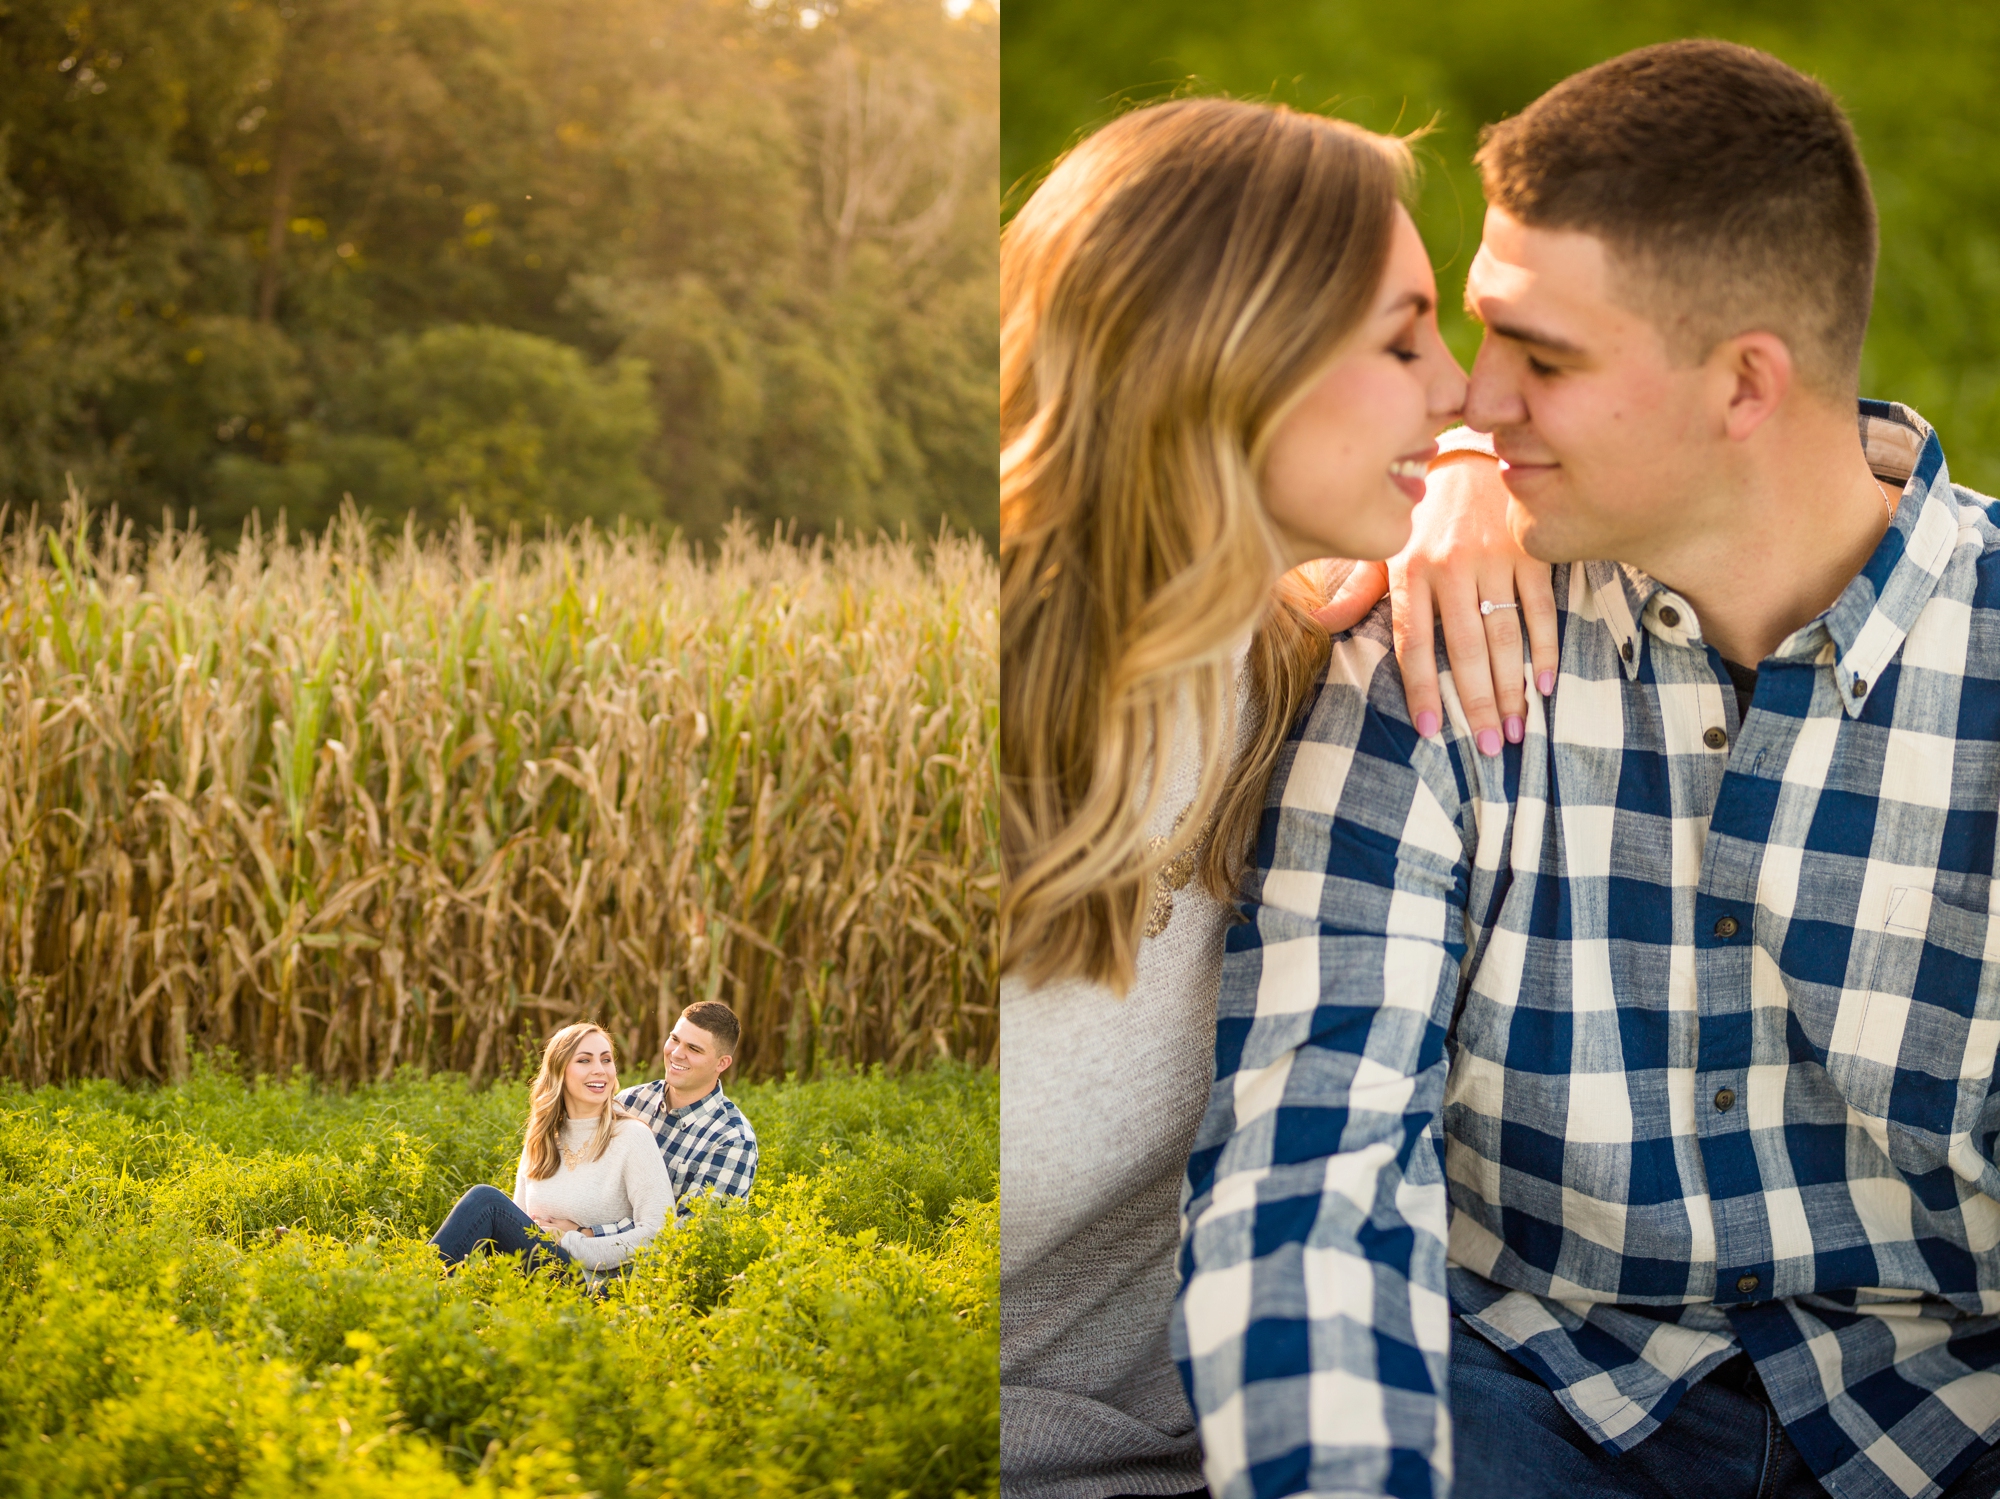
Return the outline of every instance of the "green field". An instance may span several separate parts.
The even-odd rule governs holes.
[[[398,1077],[343,1093],[304,1080],[248,1085],[204,1063],[181,1085],[135,1090],[100,1081],[30,1090],[0,1085],[0,1490],[10,1495],[496,1495],[703,1496],[998,1493],[997,1074],[947,1063],[901,1078],[847,1073],[733,1090],[761,1137],[762,1165],[752,1201],[708,1207],[662,1240],[601,1303],[568,1282],[523,1278],[508,1260],[481,1260],[448,1277],[423,1241],[468,1184],[511,1185],[526,1091],[518,1079],[475,1092],[458,1076]]]

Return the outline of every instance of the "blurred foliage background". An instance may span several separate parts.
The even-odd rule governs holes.
[[[1351,0],[1154,0],[1149,5],[1107,6],[1099,0],[1009,0],[1002,42],[1002,180],[1014,207],[1053,158],[1087,130],[1132,104],[1190,90],[1269,99],[1402,133],[1435,120],[1436,130],[1418,147],[1426,168],[1417,218],[1438,269],[1446,335],[1462,361],[1469,361],[1480,335],[1458,307],[1466,268],[1477,247],[1484,205],[1471,159],[1480,126],[1517,111],[1564,76],[1633,47],[1678,37],[1718,36],[1763,48],[1827,82],[1852,114],[1871,173],[1882,222],[1882,254],[1862,394],[1911,403],[1939,429],[1956,479],[1992,493],[2000,488],[2000,106],[1991,64],[2000,53],[2000,9],[1971,0],[1910,0],[1889,10],[1851,0],[1412,0],[1391,6]]]
[[[66,478],[148,521],[170,505],[229,537],[252,511],[317,528],[351,495],[366,509],[436,524],[467,508],[482,523],[660,520],[712,535],[733,511],[805,525],[995,531],[997,14],[984,0],[146,0],[7,0],[0,4],[0,504],[54,506]]]

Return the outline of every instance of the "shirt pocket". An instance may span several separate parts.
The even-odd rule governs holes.
[[[1828,1072],[1849,1104],[1866,1115],[1941,1137],[1969,1128],[1990,1088],[2000,1039],[2000,925],[1988,912],[1955,906],[1916,886],[1892,886],[1871,937],[1876,948],[1866,987],[1843,994],[1828,1055]]]

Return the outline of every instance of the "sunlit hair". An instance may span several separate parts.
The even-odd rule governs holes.
[[[539,1071],[530,1088],[530,1111],[525,1132],[525,1151],[530,1179],[543,1180],[555,1175],[561,1164],[560,1134],[569,1117],[563,1082],[565,1071],[584,1041],[593,1035],[604,1035],[609,1046],[610,1038],[600,1025],[576,1022],[559,1030],[547,1041]],[[637,1117],[614,1101],[615,1087],[607,1092],[606,1105],[583,1156],[588,1162],[599,1159],[610,1142],[618,1118]]]
[[[1001,679],[1002,847],[1008,886],[1001,903],[1001,968],[1037,983],[1074,975],[1129,989],[1155,874],[1215,823],[1200,864],[1205,886],[1227,900],[1256,826],[1269,773],[1326,657],[1327,636],[1306,612],[1320,601],[1298,574],[1285,575],[1281,542],[1259,496],[1258,477],[1273,431],[1366,315],[1387,266],[1398,203],[1412,172],[1407,145],[1345,123],[1272,106],[1203,97],[1136,109],[1070,150],[1004,231],[1002,243]],[[1195,799],[1173,840],[1149,849],[1148,826],[1162,797],[1178,703],[1200,726],[1202,767]],[[1249,637],[1253,705],[1235,704],[1234,654]],[[1234,765],[1237,708],[1259,710],[1261,728]]]

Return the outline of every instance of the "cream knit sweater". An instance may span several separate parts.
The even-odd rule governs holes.
[[[564,1232],[558,1243],[590,1271],[616,1267],[659,1233],[674,1209],[674,1192],[652,1131],[638,1119],[618,1120],[603,1155],[594,1161],[559,1165],[555,1175],[542,1180],[530,1179],[525,1149],[517,1170],[512,1200],[530,1216],[567,1218],[586,1227],[631,1218],[636,1226],[621,1234],[596,1238],[580,1231]],[[571,1151],[584,1149],[596,1128],[596,1120],[570,1120],[562,1126],[561,1144]]]
[[[1167,1317],[1178,1286],[1179,1203],[1190,1146],[1206,1106],[1214,1073],[1215,1013],[1227,912],[1196,879],[1173,893],[1172,917],[1163,932],[1140,942],[1135,986],[1121,999],[1102,986],[1075,979],[1033,988],[1012,978],[1001,985],[1001,1480],[1003,1499],[1093,1499],[1125,1493],[1179,1494],[1204,1485],[1194,1422],[1168,1351]],[[1193,796],[1200,766],[1198,732],[1190,713],[1178,723],[1162,805],[1151,832],[1166,834]],[[1245,708],[1232,747],[1240,755],[1257,722]],[[1239,669],[1238,702],[1248,696],[1247,647]]]

